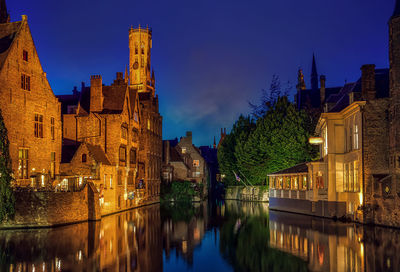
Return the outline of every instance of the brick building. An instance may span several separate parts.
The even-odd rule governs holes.
[[[151,30],[138,28],[129,30],[130,47],[130,76],[126,71],[124,76],[122,72],[118,72],[115,81],[109,86],[105,86],[102,81],[102,77],[98,75],[91,76],[90,88],[83,85],[79,93],[75,87],[72,95],[63,95],[59,97],[63,104],[63,156],[62,171],[65,176],[79,176],[79,180],[92,180],[98,188],[102,197],[102,214],[134,207],[141,203],[158,201],[160,182],[162,138],[162,119],[158,109],[158,98],[155,94],[155,84],[154,71],[150,77],[151,34]],[[140,57],[141,63],[137,63]]]
[[[10,22],[10,18],[7,12],[5,1],[1,1],[0,18],[0,106],[7,130],[10,143],[10,153],[12,161],[12,168],[17,186],[23,186],[46,187],[50,185],[59,173],[59,166],[61,158],[61,107],[50,86],[45,73],[42,68],[31,33],[28,22],[27,16],[23,15],[21,21],[15,22]]]
[[[324,111],[320,116],[316,129],[317,138],[310,139],[320,145],[320,161],[312,162],[278,172],[270,175],[270,207],[274,209],[286,210],[329,217],[338,217],[345,216],[364,223],[372,223],[400,227],[399,207],[400,203],[400,120],[399,111],[400,103],[400,1],[397,0],[394,13],[389,22],[389,53],[390,69],[376,69],[374,65],[365,65],[361,67],[361,77],[357,82],[346,84],[339,92],[328,97],[324,105]]]
[[[180,141],[176,140],[165,140],[163,145],[163,168],[162,173],[164,182],[179,181],[192,181],[204,185],[204,194],[207,190],[209,174],[207,163],[202,154],[200,149],[193,145],[192,140],[192,132],[188,131],[185,137],[181,137]]]

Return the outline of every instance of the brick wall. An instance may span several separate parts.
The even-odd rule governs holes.
[[[99,196],[92,183],[88,183],[82,191],[78,192],[15,192],[16,204],[16,212],[14,220],[4,223],[2,227],[22,227],[51,226],[63,224],[72,223],[90,220],[100,220],[100,213]]]

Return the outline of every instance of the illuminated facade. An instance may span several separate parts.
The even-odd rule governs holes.
[[[91,76],[91,82],[90,87],[82,86],[80,94],[66,95],[60,96],[63,106],[63,157],[62,170],[64,175],[69,176],[76,175],[87,181],[94,181],[100,193],[103,214],[131,208],[139,205],[157,202],[159,198],[162,144],[162,118],[158,110],[158,98],[155,94],[155,84],[154,71],[150,78],[151,30],[142,28],[129,30],[130,58],[129,73],[118,73],[113,83],[109,86],[105,86],[102,81],[102,77],[98,75]]]
[[[294,172],[283,175],[282,171],[270,175],[270,207],[272,208],[328,217],[346,217],[364,223],[371,223],[392,226],[400,226],[399,206],[400,202],[400,132],[399,114],[400,96],[400,2],[397,1],[394,13],[389,22],[389,53],[390,69],[376,69],[374,65],[365,65],[361,67],[362,75],[358,82],[346,84],[336,95],[329,96],[324,104],[324,111],[320,116],[316,130],[316,135],[320,140],[320,161],[307,163],[307,169],[302,173],[307,180],[306,185],[300,188],[296,184],[298,173]],[[286,187],[280,185],[287,183]]]
[[[29,26],[27,16],[23,15],[21,21],[15,22],[10,22],[5,5],[5,1],[1,1],[0,38],[1,42],[0,49],[0,107],[8,133],[10,155],[12,163],[12,170],[17,186],[32,186],[36,188],[51,187],[58,174],[61,157],[61,107],[50,86],[45,73],[42,68]]]

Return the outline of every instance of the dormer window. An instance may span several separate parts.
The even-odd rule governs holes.
[[[23,60],[27,62],[28,62],[28,52],[25,50],[23,50]]]

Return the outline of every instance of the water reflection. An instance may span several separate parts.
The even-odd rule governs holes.
[[[84,223],[52,229],[20,230],[8,230],[0,231],[0,271],[169,271],[191,270],[196,271],[344,271],[400,271],[400,260],[396,253],[400,248],[400,230],[377,227],[367,227],[350,223],[342,223],[329,220],[279,212],[268,211],[268,205],[230,201],[225,203],[163,206],[154,205],[106,217],[99,222]]]

